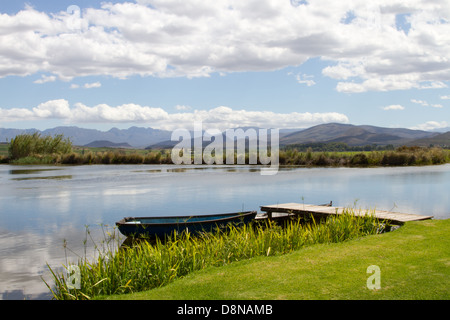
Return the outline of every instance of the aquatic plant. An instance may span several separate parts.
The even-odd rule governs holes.
[[[72,148],[72,142],[67,138],[62,135],[48,136],[42,136],[40,133],[36,132],[32,134],[24,134],[18,135],[14,138],[11,141],[8,148],[9,158],[13,160],[37,155],[42,156],[46,155],[65,154],[71,152]]]
[[[79,289],[73,288],[69,282],[66,272],[57,273],[49,266],[54,282],[53,287],[46,283],[56,299],[90,299],[100,295],[122,294],[151,289],[165,285],[177,278],[183,277],[191,272],[212,266],[220,266],[258,256],[268,256],[284,254],[318,243],[328,243],[339,242],[363,236],[382,232],[385,225],[379,221],[369,212],[364,216],[355,215],[353,209],[348,209],[343,214],[334,215],[319,223],[315,218],[303,219],[295,219],[279,225],[271,221],[256,223],[238,227],[232,226],[225,230],[219,230],[194,237],[189,233],[174,234],[164,240],[140,241],[128,246],[119,248],[118,238],[116,233],[108,233],[108,237],[98,249],[98,258],[92,262],[85,258],[79,260],[76,265],[79,271]]]

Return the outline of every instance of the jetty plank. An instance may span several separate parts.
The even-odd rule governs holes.
[[[300,215],[308,214],[319,215],[330,215],[341,214],[348,208],[341,207],[323,206],[298,203],[286,203],[282,204],[260,206],[262,212],[267,212],[269,218],[271,218],[273,213],[284,213]],[[396,223],[404,223],[410,221],[417,221],[430,219],[434,216],[427,216],[423,215],[388,211],[375,209],[373,210],[358,209],[353,212],[358,216],[363,216],[368,214],[372,214],[379,219],[386,220]]]

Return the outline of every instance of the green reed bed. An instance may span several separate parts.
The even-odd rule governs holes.
[[[127,248],[114,249],[115,245],[108,244],[105,250],[99,251],[98,259],[92,262],[84,258],[78,261],[80,289],[71,289],[67,272],[57,273],[49,266],[55,284],[51,286],[46,282],[55,299],[90,299],[102,295],[123,294],[142,291],[163,286],[194,271],[210,267],[224,265],[258,256],[269,256],[285,254],[313,244],[339,242],[385,231],[386,224],[375,219],[369,211],[365,217],[356,216],[351,208],[343,214],[330,217],[320,223],[312,218],[307,222],[303,220],[293,220],[280,225],[272,223],[253,223],[249,225],[229,228],[211,233],[206,233],[195,237],[188,233],[175,234],[164,241],[140,241]]]

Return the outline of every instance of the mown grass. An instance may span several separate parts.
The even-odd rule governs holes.
[[[266,300],[287,299],[292,300],[450,300],[450,219],[409,222],[397,230],[379,235],[372,235],[343,242],[318,244],[306,247],[288,254],[268,257],[261,256],[220,267],[211,267],[190,274],[161,288],[124,295],[103,296],[102,299],[147,300],[239,300],[243,299]],[[377,265],[380,269],[380,289],[370,290],[367,286],[367,280],[372,274],[367,272],[367,268],[372,265]]]
[[[188,233],[172,236],[164,242],[158,240],[154,243],[143,241],[128,249],[110,250],[101,253],[96,261],[91,262],[86,259],[81,259],[77,265],[80,271],[80,290],[72,289],[67,281],[68,277],[65,272],[59,273],[55,272],[49,267],[53,275],[54,285],[48,285],[55,299],[90,299],[100,296],[132,293],[162,287],[193,272],[207,268],[224,266],[240,261],[262,256],[279,256],[317,243],[336,243],[380,232],[386,226],[374,218],[370,213],[365,217],[355,216],[353,210],[349,209],[345,214],[330,217],[324,222],[318,223],[313,219],[307,223],[302,223],[298,220],[289,222],[283,227],[276,225],[257,225],[253,224],[240,227],[231,227],[225,231],[219,231],[212,233],[206,233],[199,237],[193,237]]]

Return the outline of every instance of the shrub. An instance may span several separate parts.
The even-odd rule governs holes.
[[[15,160],[31,156],[42,155],[65,154],[72,152],[72,142],[68,139],[64,139],[64,135],[55,135],[54,137],[48,136],[43,136],[39,133],[36,132],[32,134],[25,134],[19,135],[12,139],[8,149],[10,159]]]
[[[359,153],[354,155],[353,155],[350,160],[350,165],[355,166],[367,166],[369,163],[368,157],[363,153]]]

